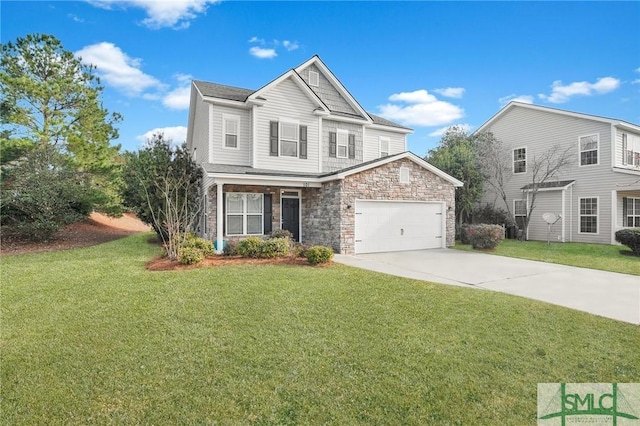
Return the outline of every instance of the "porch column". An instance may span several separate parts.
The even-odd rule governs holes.
[[[216,253],[221,255],[223,247],[223,184],[219,182],[216,185],[217,190],[216,203]]]

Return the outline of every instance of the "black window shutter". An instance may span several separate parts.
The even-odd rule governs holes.
[[[630,225],[627,223],[628,219],[627,220],[628,214],[628,199],[627,197],[623,197],[623,226],[633,226],[633,224]]]
[[[307,126],[303,126],[301,125],[299,129],[299,134],[300,132],[299,139],[300,148],[299,151],[299,158],[304,159],[308,158],[307,157]]]
[[[355,135],[353,134],[349,134],[348,137],[348,156],[351,160],[355,158]]]
[[[332,157],[336,157],[337,145],[337,133],[335,132],[329,132],[329,156]]]
[[[227,194],[225,193],[223,193],[222,203],[223,215],[223,236],[226,235],[226,221],[227,223],[226,214],[226,198]],[[216,206],[217,209],[221,207],[220,206]]]
[[[278,156],[278,122],[276,121],[271,121],[270,124],[270,155],[273,156]]]
[[[264,194],[264,207],[263,211],[264,231],[264,235],[272,232],[272,194]]]

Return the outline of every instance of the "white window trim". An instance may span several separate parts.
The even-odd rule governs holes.
[[[283,117],[278,118],[278,150],[279,148],[278,156],[282,158],[299,158],[300,152],[299,142],[300,136],[300,121],[292,119]],[[283,154],[282,145],[283,138],[282,137],[282,125],[285,124],[296,125],[296,137],[295,141],[296,145],[296,156],[286,155]],[[285,139],[285,141],[289,142],[293,142],[293,140]]]
[[[527,173],[528,159],[528,150],[526,146],[522,146],[524,147],[517,147],[512,149],[511,151],[512,173],[515,175],[523,175]],[[514,154],[516,150],[521,150],[519,149],[524,149],[525,151],[525,156],[524,160],[518,160],[520,161],[524,161],[525,165],[525,170],[522,172],[516,172],[515,169],[515,165],[516,161],[514,158]]]
[[[628,221],[626,220],[630,217],[634,217],[634,224],[635,222],[635,218],[640,217],[640,211],[636,211],[635,206],[635,201],[640,200],[640,197],[626,197],[627,199],[627,215],[623,217],[623,227],[626,228],[635,228],[635,226],[629,226],[627,225]],[[630,215],[629,212],[629,205],[630,201],[634,206],[633,211],[634,214]]]
[[[309,71],[309,85],[313,87],[318,87],[319,85],[319,73],[316,71]],[[315,80],[312,77],[313,74],[315,76]],[[315,81],[315,85],[314,82]]]
[[[514,217],[524,217],[526,218],[528,207],[528,200],[526,199],[514,199],[512,203],[513,205],[513,213]],[[516,206],[516,202],[518,202],[520,201],[524,202],[525,208],[525,213],[523,214],[517,214]]]
[[[225,149],[234,150],[238,150],[240,146],[240,131],[241,119],[239,115],[227,114],[222,114],[222,147]],[[226,145],[227,125],[227,121],[236,121],[237,123],[236,143],[236,147],[230,147]]]
[[[253,236],[264,235],[264,194],[260,193],[227,192],[225,199],[225,212],[224,217],[225,225],[225,236]],[[255,233],[251,234],[247,233],[247,216],[257,216],[256,212],[249,214],[247,211],[247,195],[259,195],[261,200],[261,211],[260,215],[261,219],[261,229],[260,233]],[[243,195],[243,213],[229,213],[228,204],[228,198],[229,194],[238,195]],[[243,221],[243,232],[240,234],[229,234],[228,228],[228,217],[231,216],[237,216],[242,215]]]
[[[383,136],[379,136],[379,158],[390,155],[390,137]],[[386,143],[387,144],[386,151],[383,150],[383,143]],[[384,156],[383,153],[386,152]]]
[[[640,169],[640,162],[636,163],[636,154],[640,154],[640,135],[625,132],[621,134],[622,158],[620,163],[622,167],[628,168],[634,170]],[[627,156],[628,152],[631,152],[632,154],[631,162],[629,162]]]
[[[577,209],[578,217],[578,234],[583,235],[600,235],[600,213],[599,215],[600,207],[600,202],[598,196],[586,196],[584,197],[578,197],[578,205]],[[585,215],[581,214],[580,208],[581,204],[581,200],[586,199],[596,199],[596,224],[597,232],[593,233],[594,232],[581,232],[581,219],[584,215],[589,217],[594,215]]]
[[[593,134],[582,135],[578,137],[578,166],[583,167],[596,166],[600,164],[600,158],[601,154],[600,149],[599,133],[591,133]],[[590,164],[582,164],[581,161],[582,155],[581,157],[582,152],[581,145],[581,139],[586,137],[590,137],[595,135],[596,139],[597,146],[595,150],[597,159],[596,163]],[[588,150],[589,152],[593,150]],[[589,198],[588,196],[584,198]]]
[[[409,168],[405,166],[401,166],[399,170],[399,177],[400,183],[405,184],[411,183],[410,182],[410,170]]]
[[[349,154],[348,149],[349,135],[349,131],[344,129],[337,129],[336,136],[336,158],[348,158]],[[340,155],[340,147],[344,145],[345,151],[345,155],[343,156]],[[344,144],[341,145],[340,140],[340,135],[345,135]]]

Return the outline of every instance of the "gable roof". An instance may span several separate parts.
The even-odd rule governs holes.
[[[528,184],[522,187],[521,190],[526,191],[532,190],[536,185],[538,188],[538,190],[558,190],[565,189],[569,187],[575,183],[575,180],[564,180],[560,181],[545,182],[536,184],[534,183]]]
[[[539,111],[554,113],[570,117],[586,119],[606,123],[618,127],[623,127],[640,132],[640,126],[635,124],[616,119],[593,115],[575,112],[544,106],[529,104],[515,101],[511,101],[475,131],[473,133],[475,134],[480,133],[499,119],[509,111],[516,108],[521,108]]]
[[[242,102],[245,102],[250,95],[256,91],[251,90],[203,81],[194,80],[193,82],[203,96],[207,97],[211,97]]]

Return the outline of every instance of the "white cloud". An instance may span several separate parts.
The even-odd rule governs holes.
[[[260,59],[269,59],[273,58],[277,56],[275,49],[271,49],[269,48],[267,49],[256,46],[249,48],[249,53],[253,56]]]
[[[141,23],[149,28],[156,29],[167,27],[177,29],[181,29],[188,28],[192,20],[196,18],[198,14],[205,13],[208,6],[219,2],[219,0],[173,0],[169,1],[147,0],[87,0],[95,6],[110,9],[113,4],[125,8],[130,7],[141,8],[146,12],[147,16]]]
[[[462,98],[464,94],[465,90],[465,88],[457,87],[450,87],[446,88],[434,89],[434,93],[435,92],[443,96],[453,98]]]
[[[191,86],[190,85],[192,79],[192,75],[182,74],[177,74],[174,78],[179,82],[179,86],[168,93],[164,96],[162,102],[165,107],[172,109],[182,110],[183,109],[188,109],[190,101]]]
[[[437,126],[447,124],[456,121],[464,116],[464,110],[457,106],[447,102],[439,100],[433,95],[426,90],[422,89],[411,92],[404,92],[391,95],[388,100],[401,104],[387,104],[378,106],[379,115],[391,120],[397,121],[404,125],[427,126]]]
[[[148,89],[161,89],[165,86],[155,78],[144,73],[141,69],[141,59],[131,58],[118,47],[111,43],[103,42],[87,46],[76,52],[76,56],[80,57],[83,63],[96,66],[96,73],[103,81],[130,96],[136,96]]]
[[[533,104],[534,97],[530,95],[520,95],[512,94],[499,98],[498,101],[501,106],[504,106],[510,102],[513,101],[529,104]]]
[[[254,43],[265,44],[265,40],[257,37],[258,36],[255,36],[248,40],[249,43]]]
[[[283,43],[282,43],[285,48],[289,51],[297,50],[299,48],[299,44],[298,43],[294,41],[294,42],[288,40],[284,40]]]
[[[461,124],[457,124],[444,127],[438,129],[428,134],[428,136],[433,137],[439,137],[443,136],[446,132],[446,131],[452,127],[457,127],[461,130],[468,133],[472,128],[472,126],[466,123],[459,123]]]
[[[539,94],[538,96],[542,99],[552,103],[563,103],[568,101],[571,97],[580,95],[585,96],[590,96],[596,94],[604,94],[616,90],[620,85],[620,80],[613,77],[604,77],[599,79],[595,83],[591,83],[584,81],[571,83],[568,85],[562,85],[562,82],[558,80],[553,82],[552,86],[552,91],[550,95]]]
[[[139,141],[144,142],[143,143],[152,138],[154,134],[163,133],[166,139],[172,140],[172,145],[178,145],[185,141],[186,141],[187,127],[183,126],[175,126],[173,127],[169,127],[155,128],[143,134],[136,137]]]

